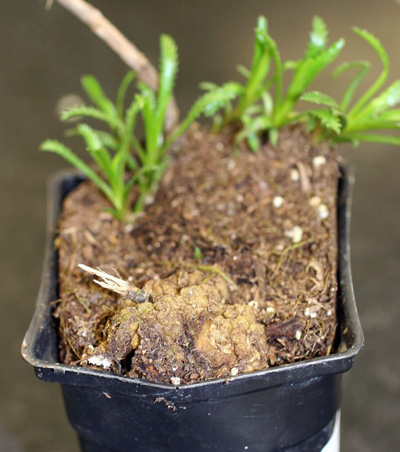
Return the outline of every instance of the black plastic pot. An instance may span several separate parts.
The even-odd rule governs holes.
[[[83,452],[214,452],[244,451],[255,452],[273,452],[277,451],[306,452],[320,451],[330,438],[340,401],[341,374],[350,369],[363,344],[363,336],[353,293],[349,256],[349,233],[351,190],[354,178],[352,172],[344,165],[339,185],[338,212],[339,242],[339,326],[336,354],[235,377],[225,380],[216,380],[178,387],[167,384],[157,384],[138,379],[129,379],[109,373],[61,364],[58,360],[57,329],[52,315],[50,302],[57,298],[57,256],[53,246],[57,220],[63,199],[82,179],[75,174],[59,175],[50,183],[48,236],[42,282],[34,316],[22,346],[23,357],[33,366],[38,377],[44,381],[61,383],[67,411],[71,423],[77,431]]]

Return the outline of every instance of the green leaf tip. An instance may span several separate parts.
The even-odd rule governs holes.
[[[328,40],[328,30],[326,24],[322,18],[318,16],[314,16],[312,23],[312,30],[310,33],[310,41],[308,49],[308,56],[313,56],[323,49],[324,49],[327,44]]]
[[[260,33],[263,34],[267,34],[268,32],[268,22],[265,16],[261,15],[260,15],[257,20],[257,25],[255,29],[256,34]]]
[[[385,49],[378,38],[376,38],[373,34],[366,30],[359,27],[353,27],[353,31],[359,36],[365,40],[377,53],[380,58],[383,65],[389,71],[389,58],[387,53]]]

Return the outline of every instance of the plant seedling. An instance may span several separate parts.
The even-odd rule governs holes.
[[[194,249],[194,259],[199,260],[203,259],[203,254],[201,250],[198,246],[195,246]]]
[[[255,151],[260,148],[260,135],[265,132],[269,132],[270,139],[275,145],[278,137],[277,132],[279,128],[292,122],[296,115],[292,110],[306,89],[323,69],[333,62],[344,46],[344,40],[340,39],[328,47],[328,34],[326,26],[322,19],[316,16],[313,20],[309,43],[303,58],[297,61],[282,62],[276,42],[268,33],[268,23],[265,17],[260,16],[255,31],[254,53],[250,71],[239,65],[239,72],[248,80],[244,85],[238,84],[237,90],[239,94],[236,106],[225,112],[225,117],[221,123],[226,124],[238,122],[241,126],[237,136],[237,143],[246,140],[250,148]],[[286,94],[283,96],[283,77],[286,70],[293,70],[294,74]],[[218,89],[217,85],[207,84],[202,86],[212,92],[213,89]],[[275,98],[269,93],[273,86],[275,91]],[[274,74],[270,69],[273,64],[275,68]]]
[[[400,109],[391,109],[400,102],[400,79],[394,82],[380,94],[376,95],[386,81],[389,74],[389,58],[384,48],[378,39],[366,30],[355,27],[354,32],[368,43],[377,53],[383,66],[383,70],[372,86],[350,108],[355,92],[371,67],[370,62],[366,61],[343,62],[333,73],[333,77],[338,77],[346,71],[352,69],[358,69],[356,74],[346,90],[340,103],[336,102],[332,97],[317,91],[303,94],[302,99],[322,106],[322,108],[306,112],[309,129],[315,129],[320,139],[335,142],[351,142],[357,146],[360,141],[384,143],[398,145],[400,144],[400,137],[392,135],[365,133],[372,130],[400,130]]]
[[[328,31],[325,23],[320,17],[314,17],[308,45],[305,54],[300,60],[282,62],[277,44],[269,34],[267,20],[261,15],[256,27],[253,59],[250,71],[239,65],[239,71],[248,81],[244,84],[235,84],[237,95],[234,107],[231,102],[226,105],[223,118],[217,117],[218,127],[232,123],[237,125],[236,143],[245,141],[254,152],[259,149],[262,135],[268,133],[271,144],[276,145],[280,128],[288,124],[303,122],[307,124],[309,131],[314,131],[315,138],[333,143],[347,141],[357,144],[361,141],[372,141],[393,144],[400,144],[400,138],[395,136],[365,133],[370,130],[398,130],[400,122],[400,110],[389,110],[400,101],[400,80],[395,81],[392,85],[380,94],[374,97],[387,79],[389,71],[389,60],[386,52],[379,40],[365,30],[354,28],[355,33],[365,40],[377,53],[383,65],[383,71],[375,82],[350,109],[355,92],[370,68],[370,63],[365,61],[342,63],[332,74],[337,77],[349,69],[358,69],[357,73],[347,89],[340,103],[329,96],[317,91],[305,92],[318,75],[337,58],[345,43],[344,39],[340,39],[328,46]],[[322,108],[298,112],[294,109],[300,99],[320,105]],[[290,70],[294,72],[287,91],[283,95],[283,83],[284,73]],[[210,92],[219,89],[217,85],[203,82],[202,87]]]
[[[81,78],[83,87],[94,106],[78,106],[65,111],[61,116],[61,120],[65,121],[75,118],[87,117],[104,123],[109,127],[109,131],[97,130],[84,123],[79,124],[71,133],[79,135],[84,139],[87,151],[98,167],[99,173],[74,154],[72,150],[57,140],[47,140],[42,143],[40,150],[57,153],[82,172],[95,183],[112,204],[112,214],[120,220],[126,220],[130,210],[130,193],[133,187],[137,188],[138,194],[134,208],[135,213],[143,210],[148,196],[155,191],[168,163],[168,150],[175,140],[203,113],[207,116],[212,115],[236,95],[235,85],[229,83],[210,93],[206,93],[196,101],[186,117],[168,138],[164,133],[167,107],[172,98],[178,65],[178,54],[176,45],[172,38],[162,34],[160,41],[161,52],[160,61],[160,80],[157,92],[144,83],[137,83],[137,91],[126,110],[124,104],[127,90],[135,77],[135,73],[129,72],[120,85],[115,103],[106,97],[100,84],[92,75]],[[144,141],[140,141],[135,134],[138,117],[142,119],[144,130]]]

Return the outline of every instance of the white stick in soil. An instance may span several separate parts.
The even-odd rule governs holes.
[[[55,0],[59,4],[69,11],[84,23],[101,39],[131,68],[137,73],[139,79],[153,89],[157,91],[159,82],[158,72],[142,52],[124,35],[96,8],[84,0]],[[172,130],[178,122],[179,116],[179,111],[174,99],[172,99],[167,109],[165,127],[166,131]],[[46,9],[50,8],[53,2],[53,0],[46,3]]]
[[[128,282],[107,273],[99,269],[94,269],[90,267],[83,264],[78,264],[78,267],[89,273],[99,277],[102,281],[94,279],[95,283],[106,289],[119,294],[125,299],[131,300],[137,303],[142,303],[152,301],[152,295],[145,291],[129,284]]]

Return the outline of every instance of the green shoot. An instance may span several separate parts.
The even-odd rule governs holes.
[[[199,260],[203,259],[203,254],[201,250],[198,246],[195,246],[194,249],[194,259]]]
[[[130,153],[131,134],[136,122],[136,118],[142,106],[141,99],[136,95],[132,101],[123,119],[119,118],[116,109],[110,100],[105,97],[100,85],[93,76],[84,76],[81,81],[86,92],[97,107],[81,106],[71,108],[61,115],[61,119],[65,121],[77,117],[86,117],[104,122],[110,127],[110,132],[99,131],[84,123],[80,123],[73,131],[69,131],[69,135],[78,135],[83,138],[87,151],[97,166],[98,170],[94,169],[74,154],[72,150],[57,140],[46,140],[40,145],[41,150],[58,154],[79,170],[99,188],[111,203],[113,215],[120,220],[124,219],[128,209],[129,187],[125,180],[127,169],[133,169],[137,167],[137,163]]]
[[[82,86],[93,105],[72,107],[61,115],[61,120],[67,121],[73,118],[87,118],[98,121],[107,126],[109,130],[99,130],[81,122],[75,129],[68,131],[68,136],[77,135],[83,138],[88,152],[97,170],[75,155],[73,151],[58,141],[49,139],[42,143],[40,149],[58,154],[79,170],[98,187],[111,203],[114,216],[121,220],[127,220],[131,212],[131,192],[134,187],[137,194],[133,212],[139,212],[143,210],[150,195],[154,193],[167,166],[169,148],[202,113],[208,116],[215,114],[219,108],[224,108],[237,94],[237,85],[230,83],[205,94],[196,101],[186,117],[168,138],[164,133],[167,108],[172,98],[178,67],[178,52],[175,42],[168,36],[162,35],[160,41],[161,54],[160,59],[160,75],[159,88],[156,92],[143,83],[137,83],[137,92],[125,107],[127,93],[136,75],[130,72],[126,75],[119,87],[115,104],[106,96],[100,84],[95,77],[89,75],[82,78]],[[139,141],[135,132],[138,118],[142,120],[144,131],[144,139]]]
[[[379,40],[367,31],[354,27],[354,32],[363,39],[377,52],[383,67],[382,72],[373,84],[357,101],[353,102],[356,91],[370,68],[370,63],[365,61],[358,61],[342,64],[332,73],[336,78],[349,69],[357,69],[357,72],[346,91],[339,105],[333,99],[319,92],[304,93],[302,99],[322,106],[325,108],[304,112],[308,117],[310,128],[315,130],[319,138],[333,142],[352,142],[355,146],[361,141],[400,145],[400,137],[380,133],[376,134],[367,132],[377,130],[400,130],[400,109],[391,108],[400,103],[400,80],[397,80],[379,94],[376,93],[381,89],[389,74],[389,60],[386,52]],[[310,126],[310,121],[314,123],[314,127]]]
[[[270,139],[274,144],[277,140],[279,128],[296,120],[298,116],[293,110],[303,93],[318,75],[323,70],[334,61],[344,46],[344,40],[340,39],[328,47],[328,32],[325,24],[321,18],[317,17],[313,19],[309,42],[305,54],[301,60],[282,62],[276,42],[269,34],[267,20],[261,15],[255,30],[255,40],[253,60],[250,71],[240,66],[240,73],[247,77],[247,82],[238,89],[237,105],[230,112],[226,112],[223,124],[240,123],[240,130],[237,136],[237,143],[246,140],[250,148],[256,151],[260,145],[260,137],[264,132],[269,132]],[[289,70],[295,71],[285,95],[283,91],[283,81],[284,73]],[[274,87],[274,98],[270,92],[271,87]],[[207,89],[212,92],[212,85],[208,84]],[[274,70],[271,74],[270,67],[274,65]]]
[[[288,124],[304,122],[317,139],[333,142],[349,141],[356,145],[360,141],[374,141],[383,143],[400,144],[400,137],[380,133],[376,134],[366,132],[376,130],[400,130],[400,109],[393,109],[400,101],[400,80],[396,80],[393,84],[378,94],[387,79],[389,72],[389,60],[386,52],[379,40],[367,31],[354,27],[354,32],[363,39],[376,51],[383,67],[381,73],[371,87],[354,102],[354,96],[369,70],[371,64],[367,61],[357,61],[340,64],[333,73],[335,78],[350,70],[356,70],[356,74],[346,90],[340,102],[325,94],[318,91],[305,92],[319,74],[335,61],[344,46],[344,39],[339,39],[332,44],[328,44],[328,31],[325,23],[320,17],[314,17],[309,41],[304,56],[298,61],[282,61],[276,43],[269,34],[267,20],[260,16],[255,31],[254,54],[250,70],[240,65],[238,70],[246,79],[245,84],[235,84],[234,106],[230,101],[226,104],[223,118],[217,117],[217,124],[220,128],[229,124],[235,124],[236,140],[238,144],[245,141],[251,150],[256,151],[260,148],[262,138],[268,133],[271,144],[275,145],[278,139],[279,129]],[[297,112],[295,109],[299,100],[315,104],[318,108]],[[293,72],[287,91],[283,93],[283,77],[288,70]],[[211,93],[219,89],[214,83],[202,83],[202,87]]]

